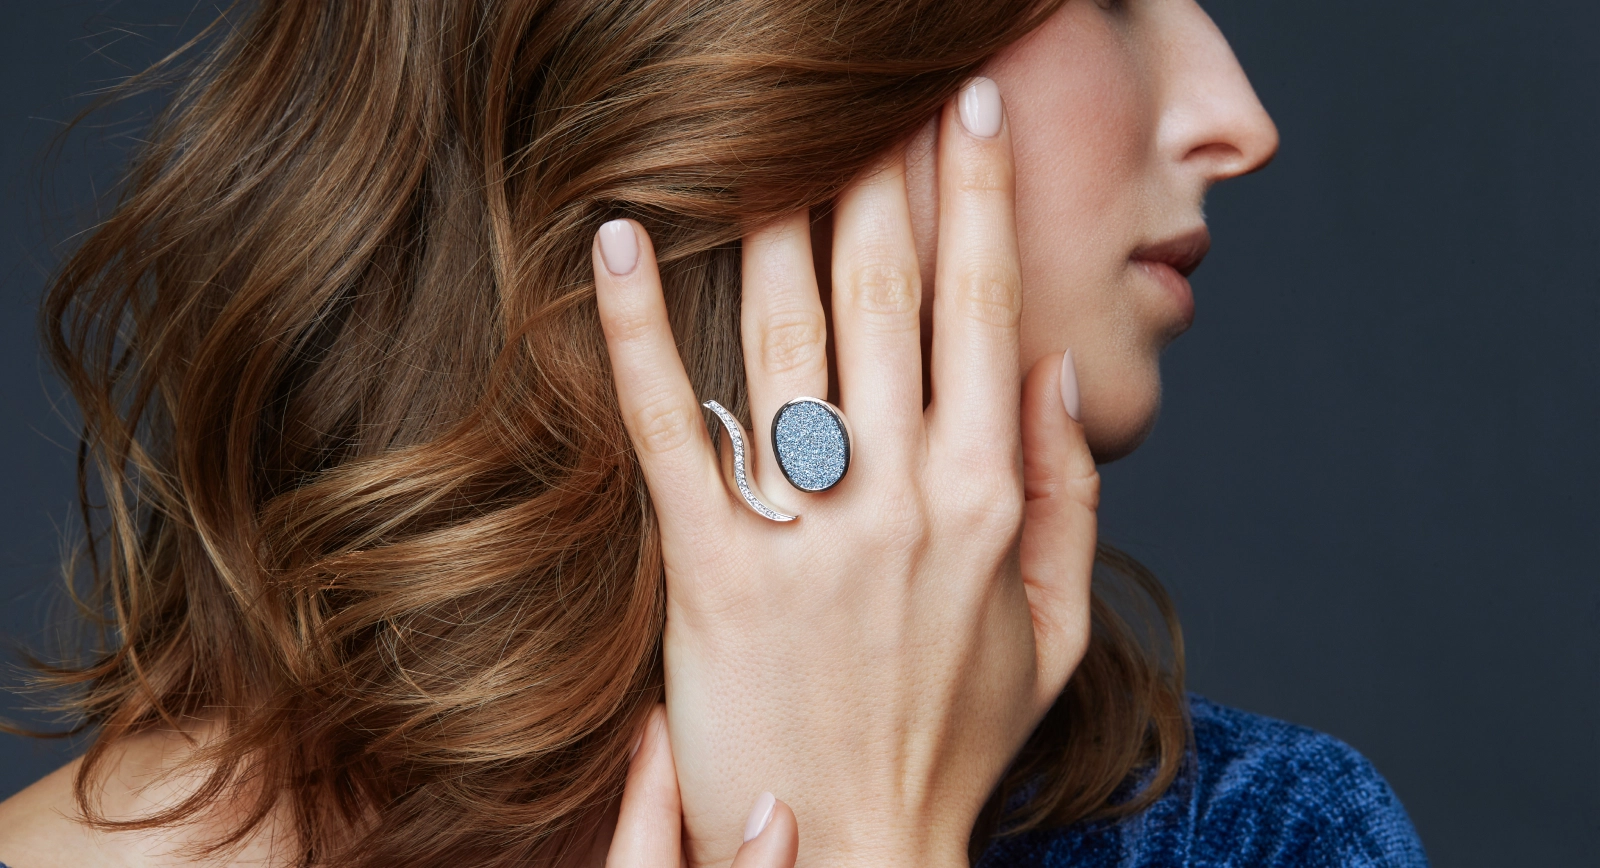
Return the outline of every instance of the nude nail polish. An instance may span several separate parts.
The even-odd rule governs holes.
[[[608,271],[615,276],[623,276],[629,274],[637,263],[639,252],[638,238],[633,226],[629,221],[620,219],[607,222],[600,229],[598,233],[602,258]]]
[[[1072,352],[1069,348],[1065,353],[1063,358],[1060,382],[1060,389],[1063,405],[1067,413],[1076,421],[1081,421],[1081,399],[1074,361]]]
[[[958,113],[963,126],[972,135],[982,138],[992,138],[1000,132],[1002,121],[1002,106],[998,85],[991,79],[979,77],[969,82],[960,95],[958,103]]]
[[[759,796],[746,822],[744,829],[744,841],[748,842],[759,836],[770,823],[775,811],[776,800],[774,795],[768,791]]]

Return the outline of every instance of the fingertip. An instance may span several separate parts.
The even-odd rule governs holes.
[[[1081,423],[1081,399],[1074,357],[1070,348],[1064,352],[1060,369],[1060,379],[1059,390],[1065,411],[1073,420]]]
[[[1052,354],[1037,360],[1025,375],[1023,389],[1024,416],[1031,422],[1061,421],[1061,416],[1073,420],[1072,408],[1067,399],[1066,371],[1074,364],[1068,350],[1065,354]],[[1076,391],[1075,375],[1070,389]]]
[[[777,801],[771,792],[765,792],[760,795],[747,819],[744,830],[744,841],[747,842],[759,836],[767,827],[771,820]]]
[[[665,706],[658,703],[649,712],[630,750],[630,764],[634,766],[647,765],[653,761],[661,747],[668,746]]]
[[[669,864],[667,858],[681,851],[681,802],[667,733],[664,706],[658,704],[649,713],[636,740],[606,864],[612,868],[648,864]]]
[[[604,267],[612,276],[622,277],[632,273],[638,264],[640,249],[640,235],[643,230],[628,219],[614,219],[603,224],[597,232],[597,242]]]
[[[1067,480],[1092,475],[1096,469],[1086,441],[1084,429],[1073,414],[1080,411],[1074,358],[1069,352],[1043,357],[1030,369],[1024,384],[1022,433],[1024,461],[1024,479],[1030,500],[1050,496]]]
[[[737,852],[732,868],[793,868],[797,857],[799,839],[797,817],[788,805],[766,793],[758,801],[750,819],[756,819],[756,814],[766,807],[766,821],[764,827],[753,837],[747,839]],[[763,804],[770,799],[770,806]]]
[[[958,115],[964,129],[970,134],[982,139],[992,139],[1000,133],[1004,117],[1002,100],[998,84],[991,79],[979,76],[969,81],[957,98]]]

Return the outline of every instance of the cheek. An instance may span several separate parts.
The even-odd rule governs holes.
[[[1012,125],[1017,162],[1017,213],[1025,292],[1022,350],[1025,367],[1045,354],[1071,347],[1077,359],[1091,444],[1105,458],[1135,447],[1153,423],[1159,403],[1159,354],[1163,340],[1151,331],[1127,256],[1142,240],[1142,185],[1153,146],[1157,111],[1136,54],[1108,17],[1093,4],[1070,3],[1038,31],[997,59],[986,72],[1000,83]]]

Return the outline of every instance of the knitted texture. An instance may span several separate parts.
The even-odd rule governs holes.
[[[1337,739],[1294,725],[1220,706],[1194,695],[1189,696],[1196,742],[1180,776],[1159,800],[1144,811],[1118,821],[1101,821],[1001,838],[987,849],[977,868],[1325,868],[1425,868],[1427,860],[1417,834],[1394,792],[1365,758]]]

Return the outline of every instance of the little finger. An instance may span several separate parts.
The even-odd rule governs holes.
[[[1071,351],[1060,356],[1050,355],[1033,366],[1024,385],[1022,436],[1025,502],[1020,554],[1022,575],[1035,627],[1040,714],[1053,703],[1087,650],[1090,626],[1090,582],[1096,551],[1100,479],[1080,423],[1076,420],[1078,387]]]
[[[939,149],[939,229],[933,323],[931,428],[961,455],[991,455],[1006,468],[1014,467],[1015,446],[997,450],[996,445],[1018,443],[1019,337],[1022,291],[1014,208],[1014,170],[1011,141],[998,87],[991,79],[973,79],[943,115]]]

